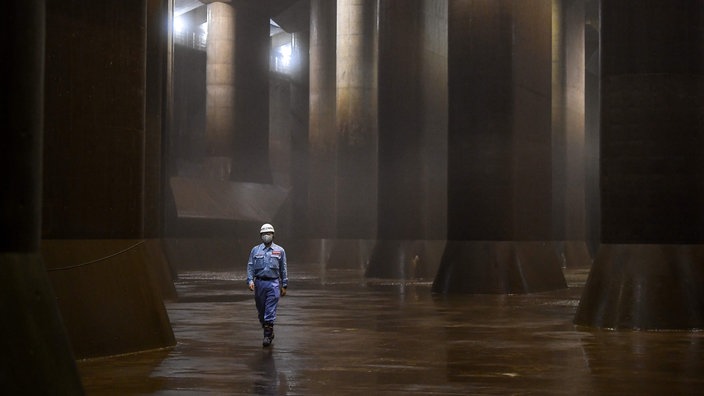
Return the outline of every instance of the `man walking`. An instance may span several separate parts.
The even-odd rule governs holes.
[[[264,337],[262,345],[268,348],[274,338],[274,325],[279,298],[286,295],[286,290],[288,281],[287,274],[287,263],[285,250],[280,246],[273,243],[274,229],[272,225],[267,223],[261,226],[260,233],[262,243],[253,247],[250,253],[247,268],[247,282],[250,290],[254,292],[255,301],[259,320],[263,328]]]

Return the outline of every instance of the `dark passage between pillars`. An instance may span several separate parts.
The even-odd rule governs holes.
[[[448,19],[449,133],[448,144],[448,242],[433,287],[433,292],[496,293],[522,293],[555,289],[566,287],[559,260],[551,240],[552,187],[551,182],[551,1],[537,0],[516,2],[501,0],[488,2],[450,2]]]
[[[601,164],[602,248],[597,256],[580,302],[575,321],[578,325],[611,328],[656,329],[683,329],[704,328],[704,207],[704,56],[704,4],[700,1],[685,2],[639,1],[628,0],[616,2],[602,2],[601,17],[602,40],[601,101]]]
[[[0,156],[4,177],[0,198],[2,205],[0,223],[0,387],[3,394],[51,394],[82,395],[83,391],[67,336],[39,250],[41,222],[41,161],[43,126],[43,87],[45,28],[45,4],[40,0],[14,1],[7,3],[0,19],[6,40],[3,46],[5,59],[10,59],[3,74],[3,99],[2,119],[3,141]]]

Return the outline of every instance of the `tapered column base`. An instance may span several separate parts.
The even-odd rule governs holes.
[[[704,245],[613,244],[601,246],[589,276],[574,320],[575,324],[584,326],[615,329],[671,330],[704,329]]]
[[[548,242],[498,241],[448,241],[432,289],[434,293],[502,294],[517,294],[562,289],[567,287],[561,266],[561,262],[552,243]]]

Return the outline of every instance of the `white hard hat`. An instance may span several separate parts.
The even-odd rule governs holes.
[[[260,230],[260,234],[269,232],[274,233],[274,228],[271,224],[267,223],[262,225]]]

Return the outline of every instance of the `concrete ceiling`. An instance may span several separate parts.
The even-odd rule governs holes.
[[[289,33],[293,33],[307,31],[310,29],[310,0],[299,0],[297,1],[290,2],[287,7],[272,15],[271,18],[283,29]]]
[[[301,7],[301,4],[296,3],[305,3],[304,7],[308,7],[309,0],[225,0],[220,2],[233,3],[234,5],[253,6],[263,10],[273,19],[275,17],[293,6]],[[200,6],[215,1],[213,0],[174,0],[174,14],[177,16],[190,11]]]
[[[205,4],[199,0],[174,0],[174,16],[179,16],[188,12]]]

